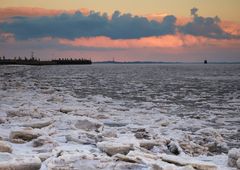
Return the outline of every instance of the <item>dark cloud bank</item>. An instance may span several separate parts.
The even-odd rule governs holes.
[[[48,37],[48,36],[53,37],[71,39],[82,37],[106,36],[115,39],[130,39],[153,36],[168,35],[173,35],[177,32],[193,35],[209,37],[219,39],[224,39],[237,38],[223,31],[219,25],[220,19],[217,17],[202,17],[197,14],[198,9],[194,7],[191,11],[194,20],[182,26],[176,26],[176,17],[172,15],[164,17],[163,22],[151,21],[144,17],[134,16],[130,14],[122,14],[118,11],[115,11],[112,15],[110,20],[106,13],[102,14],[93,12],[86,16],[79,12],[74,13],[76,14],[63,14],[55,16],[29,17],[24,17],[18,16],[11,18],[11,22],[6,22],[0,23],[0,29],[5,32],[9,32],[14,34],[16,39],[23,40],[35,38]]]
[[[197,11],[199,10],[196,8],[192,8],[191,10],[191,14],[193,17],[193,21],[188,23],[185,25],[179,28],[179,31],[185,34],[188,34],[198,36],[202,36],[219,39],[224,39],[237,38],[223,31],[221,27],[219,26],[220,20],[220,18],[216,16],[217,17],[209,17],[203,18],[205,17],[198,16]]]

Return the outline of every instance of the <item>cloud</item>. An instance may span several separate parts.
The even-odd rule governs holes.
[[[0,24],[0,29],[4,32],[13,34],[17,40],[25,40],[46,37],[74,40],[80,38],[103,37],[107,37],[110,39],[140,39],[146,37],[156,37],[168,35],[184,34],[189,35],[212,38],[219,39],[232,39],[239,38],[239,35],[232,34],[222,29],[220,19],[217,17],[202,17],[197,14],[198,10],[196,7],[190,10],[193,17],[191,21],[187,20],[178,25],[178,22],[176,17],[172,15],[162,16],[160,21],[150,20],[146,17],[138,16],[134,16],[128,13],[121,14],[119,11],[115,11],[110,17],[105,13],[102,14],[94,11],[86,12],[79,11],[72,13],[63,13],[59,14],[60,11],[53,11],[38,9],[42,14],[50,14],[45,16],[33,15],[35,16],[28,16],[24,15],[20,16],[12,16],[10,21],[5,21]]]
[[[197,15],[198,8],[195,8],[195,7],[191,9],[191,15],[195,17],[199,15]]]
[[[198,16],[197,11],[199,10],[196,8],[192,8],[191,11],[191,15],[193,15],[193,21],[191,21],[187,23],[179,28],[179,31],[185,34],[188,34],[198,36],[203,36],[211,38],[220,39],[224,39],[239,38],[239,37],[232,35],[224,31],[221,27],[219,23],[220,23],[220,18],[216,16],[217,17],[206,17]]]
[[[222,29],[226,32],[232,35],[239,36],[240,34],[240,23],[237,23],[229,21],[224,21],[220,23]]]
[[[15,42],[14,35],[10,33],[1,32],[0,30],[0,42],[7,42],[8,43]]]
[[[77,38],[73,40],[64,39],[60,39],[58,40],[59,44],[64,45],[71,47],[83,47],[101,49],[99,48],[106,49],[130,49],[134,48],[138,49],[145,48],[162,48],[160,49],[166,48],[170,49],[194,47],[199,46],[212,47],[231,48],[235,48],[239,47],[240,43],[240,39],[225,39],[220,41],[217,39],[209,38],[201,36],[197,36],[181,34],[177,34],[175,35],[170,35],[158,36],[146,37],[138,39],[112,39],[103,36],[86,38]]]
[[[72,40],[65,39],[61,39],[60,38],[59,43],[65,45],[79,47],[86,47],[107,48],[120,48],[124,49],[135,48],[171,48],[187,46],[192,46],[201,44],[207,41],[207,38],[188,35],[176,34],[178,35],[169,35],[159,36],[145,37],[137,39],[111,39],[108,37],[101,36],[97,37],[85,38],[79,38]]]
[[[118,60],[126,61],[135,60],[176,61],[195,61],[193,60],[203,61],[202,56],[206,56],[209,61],[211,56],[214,62],[223,59],[223,61],[239,61],[240,49],[239,51],[240,39],[227,39],[221,40],[198,36],[179,34],[174,35],[167,35],[155,37],[148,37],[137,39],[111,39],[107,37],[102,37],[78,38],[73,40],[65,39],[54,39],[50,37],[29,40],[17,41],[0,42],[0,48],[1,54],[8,57],[23,56],[30,56],[32,51],[34,51],[36,56],[42,59],[42,60],[51,59],[62,57],[79,57],[92,58],[94,61],[99,60],[108,60],[114,58]]]
[[[106,13],[102,14],[91,11],[88,15],[83,15],[80,11],[73,14],[73,15],[64,13],[60,15],[54,16],[32,17],[22,17],[12,18],[13,22],[5,22],[0,25],[0,28],[4,31],[13,33],[17,39],[25,39],[38,38],[46,36],[61,38],[73,39],[77,37],[84,37],[105,36],[109,37],[113,39],[129,39],[145,37],[150,36],[155,36],[169,34],[174,34],[176,30],[175,21],[176,23],[176,18],[173,16],[166,16],[161,23],[156,21],[149,21],[146,17],[133,16],[130,14],[122,14],[116,10],[113,14],[110,20]]]

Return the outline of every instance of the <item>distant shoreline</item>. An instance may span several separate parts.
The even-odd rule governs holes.
[[[49,61],[29,60],[28,61],[22,60],[12,60],[6,59],[8,60],[0,60],[0,65],[32,65],[36,66],[53,65],[82,65],[101,64],[117,64],[115,65],[127,64],[131,65],[138,64],[176,64],[182,65],[180,64],[204,64],[204,62],[162,62],[144,61],[137,61],[125,62],[111,61],[107,61],[93,62],[90,60],[53,60]],[[240,64],[240,62],[209,62],[204,65],[212,64]]]
[[[205,64],[202,62],[158,62],[144,61],[140,61],[124,62],[115,62],[107,61],[103,61],[101,62],[93,62],[93,64]],[[208,64],[240,64],[240,60],[239,62],[208,62]]]

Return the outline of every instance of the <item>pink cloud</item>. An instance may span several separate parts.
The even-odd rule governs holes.
[[[1,32],[0,30],[0,41],[5,42],[11,43],[15,42],[15,39],[13,34],[9,33]]]
[[[141,48],[133,47],[129,48],[114,48],[108,47],[99,49],[95,48],[91,48],[93,46],[89,46],[90,48],[66,47],[66,49],[63,45],[59,44],[59,40],[50,38],[50,37],[38,39],[39,40],[26,40],[22,41],[8,42],[4,43],[0,41],[0,47],[1,55],[4,55],[8,57],[23,56],[29,57],[31,55],[31,51],[34,51],[37,58],[41,58],[42,60],[51,59],[71,57],[74,58],[90,58],[94,61],[112,60],[114,57],[116,61],[182,61],[186,61],[191,62],[198,61],[202,62],[204,59],[208,59],[210,61],[240,61],[240,49],[239,51],[240,41],[238,40],[220,40],[200,38],[189,36],[177,35],[186,41],[180,43],[186,45],[171,47],[173,46],[156,47],[152,46]]]
[[[135,48],[169,48],[184,47],[200,45],[218,45],[232,42],[232,44],[233,44],[239,41],[235,40],[220,40],[216,40],[204,37],[199,36],[185,35],[181,34],[178,34],[174,35],[168,35],[160,36],[146,37],[138,39],[117,39],[117,40],[102,36],[97,37],[83,38],[78,38],[73,40],[63,39],[59,39],[59,43],[64,45],[87,47],[108,48],[120,48],[124,49]]]
[[[238,23],[230,21],[222,21],[220,24],[222,29],[228,33],[234,35],[240,35],[240,23]]]

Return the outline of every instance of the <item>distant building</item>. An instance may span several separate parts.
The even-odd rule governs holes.
[[[204,64],[207,64],[207,60],[204,60]]]

